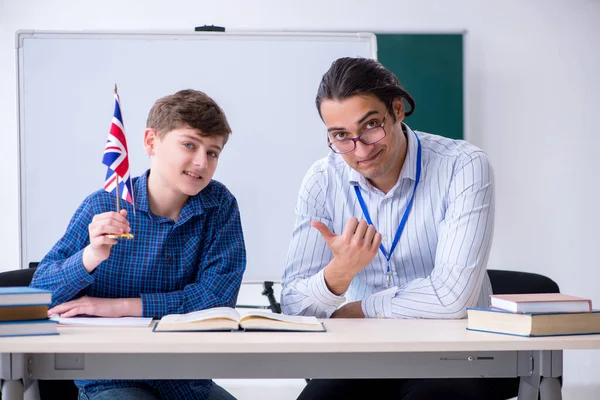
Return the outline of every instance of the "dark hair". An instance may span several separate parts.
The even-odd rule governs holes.
[[[198,130],[202,136],[223,136],[226,143],[231,133],[231,129],[223,111],[214,100],[203,92],[190,89],[178,91],[177,93],[160,98],[154,104],[149,113],[146,126],[149,128],[155,129],[161,139],[167,132],[177,129],[186,127]]]
[[[386,105],[395,121],[395,116],[392,109],[393,100],[400,98],[406,101],[411,109],[404,112],[407,117],[413,113],[415,106],[414,100],[401,86],[395,74],[385,68],[382,64],[375,60],[361,57],[357,58],[343,57],[333,62],[330,68],[323,76],[319,86],[316,98],[316,106],[321,117],[321,104],[323,99],[342,100],[357,95],[373,94]]]

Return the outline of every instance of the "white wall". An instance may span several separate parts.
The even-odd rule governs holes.
[[[343,0],[294,2],[273,0],[235,1],[164,1],[160,0],[130,1],[66,1],[0,0],[0,110],[2,149],[0,168],[2,223],[0,227],[0,269],[7,270],[18,266],[18,231],[16,97],[14,34],[17,29],[101,29],[114,30],[189,29],[202,24],[222,25],[232,29],[269,30],[383,31],[422,31],[467,30],[467,138],[488,152],[495,168],[497,183],[497,209],[495,239],[489,267],[532,271],[549,275],[559,283],[563,292],[590,297],[600,305],[600,275],[596,254],[600,218],[594,207],[600,195],[597,183],[598,157],[592,157],[600,143],[595,122],[600,110],[600,2],[593,0],[534,0],[477,1]],[[576,352],[565,356],[566,387],[600,382],[600,354],[596,352]],[[48,126],[48,135],[57,127]]]

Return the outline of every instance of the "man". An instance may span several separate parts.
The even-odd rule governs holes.
[[[376,61],[362,58],[341,58],[334,62],[321,80],[316,100],[317,109],[327,128],[327,139],[332,152],[312,166],[303,180],[296,208],[296,224],[289,250],[281,298],[283,313],[297,315],[314,315],[321,318],[465,318],[467,307],[486,306],[491,289],[486,268],[493,233],[494,205],[493,173],[485,153],[471,144],[411,130],[403,121],[414,109],[414,100],[401,87],[395,75]],[[454,380],[310,380],[300,399],[362,398],[383,390],[387,399],[483,399],[506,398],[516,395],[517,380],[508,380],[509,394],[501,393],[507,386],[507,380],[464,379]]]

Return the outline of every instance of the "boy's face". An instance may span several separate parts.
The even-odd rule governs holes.
[[[147,152],[151,158],[151,174],[158,178],[158,183],[167,190],[171,190],[179,194],[194,196],[207,186],[211,180],[217,167],[218,159],[223,148],[225,138],[221,136],[201,136],[198,130],[190,128],[178,128],[166,133],[160,138],[154,129],[146,129],[144,142]]]

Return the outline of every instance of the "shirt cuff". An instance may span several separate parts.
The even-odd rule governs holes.
[[[380,292],[375,293],[362,300],[361,307],[366,318],[393,318],[392,309],[392,300],[399,288],[395,286]]]
[[[336,295],[329,290],[325,281],[324,274],[324,270],[322,270],[308,280],[308,285],[310,292],[315,300],[322,305],[323,309],[331,310],[330,314],[334,312],[338,307],[346,301],[345,295]]]
[[[164,316],[169,314],[169,303],[168,293],[149,293],[147,294],[141,294],[142,304],[142,317],[162,318]]]
[[[69,261],[65,263],[64,268],[65,274],[69,281],[69,285],[79,289],[80,290],[85,288],[91,284],[94,280],[93,275],[88,272],[85,268],[83,264],[83,249],[82,249],[70,257]]]

